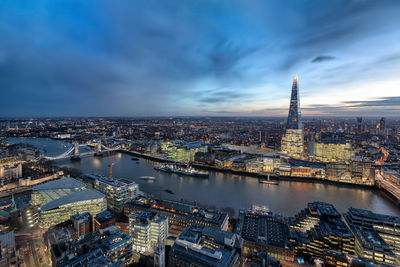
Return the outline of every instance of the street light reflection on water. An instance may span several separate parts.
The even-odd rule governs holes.
[[[161,198],[178,200],[183,199],[218,208],[232,207],[236,212],[242,208],[246,209],[254,205],[267,206],[270,211],[286,216],[293,216],[306,207],[307,203],[315,201],[322,201],[334,204],[340,212],[345,212],[351,207],[366,209],[379,213],[394,215],[400,215],[400,210],[391,201],[369,188],[362,188],[344,185],[339,185],[305,182],[285,181],[281,180],[279,185],[266,185],[258,183],[258,178],[227,173],[211,171],[209,179],[205,179],[166,173],[154,170],[154,162],[148,160],[140,159],[139,163],[131,160],[131,156],[121,153],[116,153],[113,161],[115,165],[113,169],[114,177],[126,178],[131,179],[138,183],[141,191],[150,193]],[[109,172],[109,159],[106,155],[98,158],[92,157],[85,158],[78,162],[72,162],[66,159],[57,163],[61,166],[66,166],[79,169],[85,173],[95,173],[107,176]],[[152,176],[157,178],[153,181],[136,179],[141,176]]]

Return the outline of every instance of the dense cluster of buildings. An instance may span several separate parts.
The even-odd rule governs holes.
[[[202,210],[198,207],[179,202],[146,200],[139,198],[135,201],[124,204],[124,210],[128,216],[128,231],[122,230],[117,226],[115,214],[107,210],[92,216],[90,212],[78,212],[68,218],[57,216],[58,223],[47,227],[43,237],[49,252],[50,261],[53,266],[120,266],[127,263],[142,262],[156,266],[213,266],[217,267],[240,266],[293,266],[297,264],[323,264],[323,266],[398,266],[400,262],[400,218],[391,216],[377,214],[364,210],[351,208],[342,216],[333,205],[322,202],[309,203],[307,207],[292,217],[283,217],[263,209],[240,210],[235,226],[228,231],[225,224],[219,218],[226,218],[226,214],[216,211]],[[194,219],[196,212],[205,215]],[[81,192],[92,189],[84,189],[71,193]],[[147,201],[149,205],[140,205]],[[213,217],[215,223],[209,223]],[[171,236],[171,224],[174,232]],[[248,265],[249,262],[260,265]]]
[[[204,208],[194,203],[154,198],[139,192],[139,186],[132,180],[86,174],[76,179],[68,177],[40,182],[31,188],[30,203],[37,211],[38,228],[34,236],[44,233],[43,238],[52,266],[122,266],[135,263],[156,266],[292,266],[303,263],[330,266],[400,266],[400,218],[352,208],[342,215],[329,203],[313,202],[293,217],[286,217],[260,210],[240,210],[238,218],[230,218],[226,212]],[[62,119],[1,121],[0,136],[19,136],[48,137],[76,142],[88,142],[105,134],[124,151],[139,152],[147,157],[242,173],[308,179],[314,179],[373,186],[376,182],[376,175],[396,186],[400,186],[399,168],[385,163],[399,163],[400,128],[383,117],[378,121],[366,121],[358,117],[356,121],[322,119],[305,121],[301,118],[298,80],[296,76],[293,81],[287,122],[277,119],[228,119],[224,118],[206,119],[189,118],[171,119]],[[32,169],[26,164],[31,161],[40,162],[38,152],[29,147],[10,145],[0,142],[0,180],[2,185],[22,180],[22,176],[49,170],[37,164]],[[13,231],[2,227],[0,234],[0,264],[18,266],[18,252]],[[10,211],[0,210],[0,220],[9,221],[22,216],[15,203],[13,195]]]
[[[227,213],[216,210],[210,210],[196,206],[196,205],[170,200],[159,200],[143,197],[139,197],[139,198],[124,205],[124,214],[127,216],[133,212],[152,212],[164,216],[168,219],[168,229],[170,235],[176,236],[188,225],[201,225],[213,228],[225,230],[228,228],[228,221],[229,217]]]
[[[132,254],[132,242],[130,236],[120,231],[114,226],[110,226],[110,227],[94,232],[86,234],[82,238],[58,243],[51,245],[50,250],[53,265],[58,266],[120,266],[130,261]]]

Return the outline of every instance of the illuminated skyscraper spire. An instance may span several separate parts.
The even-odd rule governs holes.
[[[300,108],[300,103],[298,89],[298,79],[297,75],[296,75],[293,80],[291,96],[289,111],[288,116],[287,125],[286,129],[302,129],[301,115]]]
[[[301,158],[304,152],[303,135],[303,128],[301,120],[300,105],[298,87],[298,79],[296,75],[293,80],[291,96],[289,111],[286,130],[285,136],[282,138],[281,149],[282,152],[292,157]]]

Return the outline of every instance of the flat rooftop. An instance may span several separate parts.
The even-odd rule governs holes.
[[[362,218],[369,219],[383,222],[390,223],[400,224],[400,217],[396,216],[385,215],[381,214],[373,213],[372,211],[361,209],[350,207],[348,213],[351,214],[353,216],[364,217]]]
[[[137,185],[135,182],[124,178],[113,178],[111,181],[111,179],[107,177],[90,174],[84,174],[83,177],[97,181],[111,186],[114,187],[134,186]]]

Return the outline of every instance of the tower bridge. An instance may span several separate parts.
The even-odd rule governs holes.
[[[107,151],[115,151],[121,149],[121,146],[119,145],[111,148],[106,146],[101,143],[101,140],[98,140],[97,142],[81,144],[74,142],[72,147],[63,153],[57,156],[45,156],[43,157],[49,160],[56,160],[63,159],[69,157],[71,157],[71,159],[78,159],[82,156],[91,155],[100,155],[102,152]],[[84,152],[85,153],[80,153],[79,148],[82,147],[94,147],[94,151]]]

